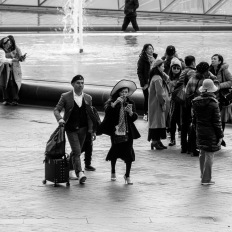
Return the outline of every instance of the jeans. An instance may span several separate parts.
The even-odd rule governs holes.
[[[124,17],[124,21],[122,27],[122,31],[125,31],[127,28],[130,22],[131,22],[133,27],[135,31],[139,31],[139,29],[136,18],[138,16],[132,15],[133,16],[129,15],[127,15]]]
[[[71,147],[72,151],[70,158],[71,161],[73,165],[73,167],[77,175],[78,175],[80,171],[82,171],[80,156],[81,154],[81,150],[85,140],[87,132],[87,127],[79,128],[79,129],[75,131],[66,131],[67,136]]]
[[[181,119],[182,117],[181,132],[181,148],[185,150],[189,150],[190,151],[191,149],[192,148],[188,147],[189,135],[189,129],[191,122],[191,108],[189,107],[182,106],[182,112]]]
[[[199,158],[200,166],[201,175],[202,183],[210,182],[212,177],[212,168],[214,156],[214,152],[209,152],[201,149],[200,152]]]

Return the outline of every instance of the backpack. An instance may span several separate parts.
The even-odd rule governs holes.
[[[46,146],[45,153],[46,158],[53,159],[61,159],[62,157],[66,157],[65,154],[65,131],[64,126],[58,126],[58,127],[52,134],[47,142]]]

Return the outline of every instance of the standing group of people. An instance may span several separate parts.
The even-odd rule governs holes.
[[[24,61],[26,57],[26,54],[22,56],[22,53],[20,49],[16,44],[14,37],[12,35],[8,35],[10,36],[5,37],[0,40],[0,87],[2,92],[3,98],[3,105],[8,105],[17,106],[19,98],[18,94],[21,86],[22,77],[22,73],[20,63]]]
[[[201,62],[196,65],[196,59],[193,55],[186,56],[184,60],[178,57],[175,47],[171,45],[167,47],[165,55],[161,58],[154,59],[157,57],[151,44],[145,44],[139,57],[137,72],[144,95],[144,119],[148,119],[148,124],[149,128],[148,135],[148,141],[151,141],[151,149],[163,150],[168,148],[160,140],[165,139],[170,132],[170,141],[168,145],[172,146],[176,145],[176,140],[175,136],[177,127],[181,133],[181,153],[192,153],[193,156],[199,156],[202,175],[202,184],[206,185],[215,183],[211,179],[211,171],[214,152],[220,150],[221,145],[226,146],[223,136],[223,132],[225,128],[225,124],[229,119],[229,105],[224,103],[222,93],[225,89],[229,92],[232,86],[232,76],[228,69],[228,64],[225,63],[223,57],[219,54],[214,54],[211,58],[211,66],[206,62]]]

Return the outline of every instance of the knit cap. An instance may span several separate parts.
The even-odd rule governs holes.
[[[171,66],[177,65],[181,68],[182,67],[181,62],[178,58],[174,57],[171,61],[171,65],[169,66],[173,67]]]

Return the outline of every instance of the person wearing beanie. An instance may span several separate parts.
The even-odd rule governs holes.
[[[210,72],[209,71],[209,64],[206,62],[200,62],[196,67],[196,73],[192,75],[192,76],[189,80],[186,87],[186,103],[188,107],[192,108],[192,99],[200,95],[200,93],[199,89],[202,85],[202,84],[205,79],[209,79],[213,80],[216,85],[218,85],[218,81],[216,76],[215,76]],[[196,135],[194,129],[192,128],[190,137],[192,137],[189,140],[191,144],[189,144],[190,149],[192,153],[192,156],[197,156],[199,155],[199,151],[196,146],[195,139],[196,141]]]
[[[148,91],[148,87],[149,75],[152,65],[155,61],[157,57],[157,55],[158,54],[154,53],[154,49],[152,45],[150,44],[145,44],[143,47],[143,48],[140,55],[139,54],[139,59],[137,65],[137,73],[143,93],[144,97],[144,115],[143,119],[146,121],[147,121],[148,109],[148,95],[149,95]]]
[[[176,130],[176,125],[178,125],[178,131],[182,130],[181,129],[180,120],[180,105],[178,102],[177,103],[173,97],[172,99],[172,94],[179,79],[181,72],[181,62],[178,58],[174,57],[171,61],[171,68],[169,74],[169,80],[170,78],[169,84],[169,88],[171,95],[170,107],[169,116],[170,121],[169,122],[169,126],[168,130],[170,133],[171,138],[170,141],[169,146],[172,146],[176,144],[175,134]]]
[[[196,135],[197,145],[200,150],[199,158],[201,175],[201,185],[212,185],[216,183],[212,179],[212,168],[214,156],[215,152],[219,151],[221,148],[221,144],[223,136],[223,132],[222,128],[220,112],[219,107],[219,103],[216,99],[215,93],[219,88],[213,84],[215,83],[210,79],[204,79],[202,86],[198,89],[201,95],[193,99],[192,103],[193,113],[193,123],[195,127],[196,131]]]
[[[176,49],[173,45],[168,45],[166,49],[165,54],[161,59],[163,59],[165,61],[164,64],[164,72],[168,75],[169,75],[171,64],[172,59],[175,58],[179,59],[181,62],[182,69],[184,66],[184,61],[180,58],[179,58],[177,54]]]
[[[79,183],[82,184],[86,182],[86,177],[82,169],[80,156],[82,147],[84,143],[87,133],[91,133],[91,137],[93,140],[97,137],[93,130],[93,122],[91,119],[90,107],[92,106],[92,97],[89,95],[83,92],[84,86],[84,79],[82,75],[77,75],[72,78],[71,83],[73,89],[70,91],[62,94],[58,103],[54,109],[54,114],[59,125],[64,125],[65,129],[72,151],[72,156],[70,157],[74,170],[69,172],[70,179],[79,179]],[[64,113],[63,118],[60,114],[63,109]]]

